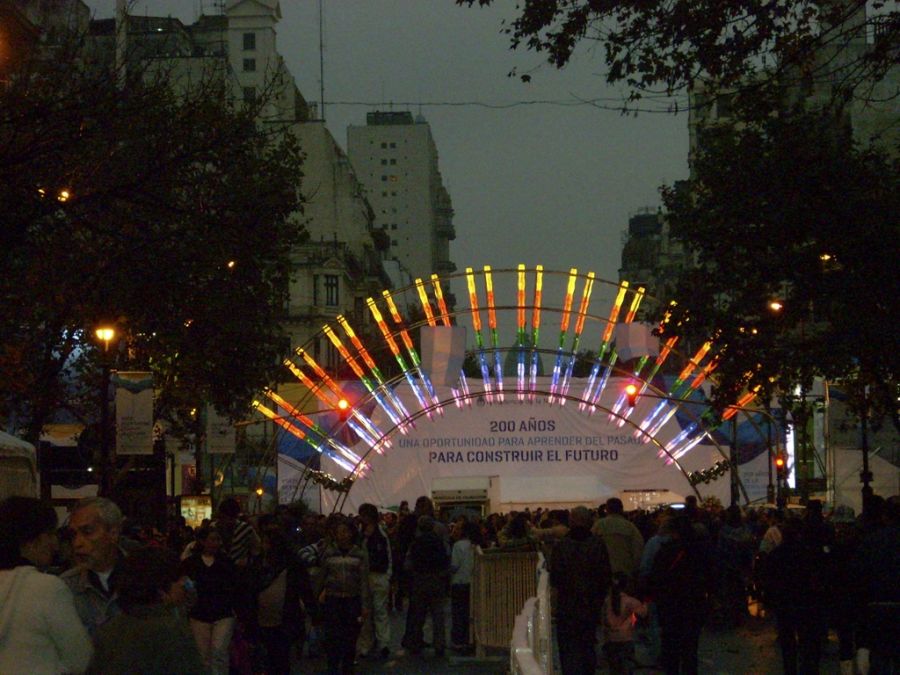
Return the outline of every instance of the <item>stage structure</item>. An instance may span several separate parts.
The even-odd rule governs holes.
[[[294,451],[281,451],[279,465],[299,473],[291,486],[282,485],[281,503],[293,501],[312,485],[321,486],[331,509],[342,509],[353,486],[381,504],[428,492],[433,477],[519,474],[542,480],[544,493],[582,475],[596,475],[606,489],[677,482],[683,495],[690,491],[701,496],[721,477],[732,475],[746,502],[747,494],[732,468],[743,462],[742,449],[763,457],[762,473],[778,453],[780,433],[773,433],[771,416],[753,406],[759,387],[748,390],[718,416],[706,403],[705,393],[724,347],[711,340],[686,348],[666,309],[640,287],[597,279],[593,272],[556,272],[519,265],[517,269],[467,269],[465,273],[416,281],[414,285],[366,299],[367,312],[353,317],[339,316],[285,362],[285,379],[263,392],[253,404],[256,412],[276,424],[281,434],[294,441]],[[603,478],[617,474],[612,458],[638,463],[621,470],[621,483]],[[653,327],[639,320],[643,312],[664,317]]]

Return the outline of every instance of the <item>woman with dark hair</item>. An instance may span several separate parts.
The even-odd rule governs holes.
[[[38,499],[14,496],[0,502],[0,672],[5,675],[71,672],[82,674],[89,664],[92,648],[88,635],[75,609],[71,593],[66,585],[57,577],[42,573],[36,569],[49,566],[58,547],[56,512]]]
[[[179,610],[186,600],[186,577],[182,576],[176,555],[168,550],[154,547],[146,547],[135,551],[125,558],[114,584],[122,612],[101,627],[95,636],[96,650],[88,674],[93,675],[143,675],[177,673],[185,675],[200,675],[207,672],[203,664],[187,623]]]
[[[535,537],[531,533],[531,524],[526,513],[522,512],[513,515],[508,523],[501,531],[498,536],[500,548],[503,552],[518,551],[532,551],[537,550],[538,543]]]
[[[213,675],[227,675],[229,668],[229,649],[235,625],[235,607],[238,595],[238,573],[234,564],[222,551],[222,537],[216,528],[208,526],[198,530],[194,553],[183,562],[183,571],[196,585],[197,601],[190,613],[190,623],[201,657]]]

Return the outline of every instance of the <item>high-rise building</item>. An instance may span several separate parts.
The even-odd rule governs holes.
[[[450,196],[443,183],[438,164],[438,153],[429,125],[420,114],[414,118],[410,112],[377,112],[367,113],[365,126],[351,125],[348,129],[348,155],[364,188],[375,215],[375,227],[384,231],[390,237],[386,258],[398,262],[414,278],[426,278],[433,273],[441,274],[452,273],[457,268],[450,259],[449,243],[456,237],[452,221],[453,211]]]
[[[370,321],[363,301],[391,283],[382,264],[379,246],[385,239],[373,231],[373,214],[347,157],[319,117],[315,106],[308,105],[278,50],[276,28],[281,16],[279,0],[227,0],[211,3],[210,12],[188,25],[169,17],[127,16],[127,59],[137,61],[142,72],[162,75],[175,86],[187,90],[209,81],[224,81],[233,100],[257,107],[259,123],[267,125],[275,133],[290,133],[297,138],[305,154],[302,178],[297,176],[304,203],[303,212],[292,215],[303,222],[309,238],[296,242],[292,252],[292,275],[283,324],[293,348],[305,345],[325,367],[334,367],[340,360],[327,339],[315,338],[322,325],[343,314],[363,331]],[[112,55],[117,21],[110,19],[92,22],[92,39],[102,42],[108,55]]]

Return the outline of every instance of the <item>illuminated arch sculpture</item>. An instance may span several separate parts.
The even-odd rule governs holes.
[[[398,291],[384,291],[381,298],[367,300],[370,321],[354,327],[346,317],[339,316],[319,333],[340,355],[342,369],[349,369],[365,388],[365,395],[355,398],[336,426],[321,427],[310,404],[332,411],[348,397],[339,380],[303,346],[283,362],[290,375],[309,390],[303,401],[287,401],[270,387],[254,403],[255,410],[333,461],[344,473],[338,476],[307,468],[303,479],[346,494],[357,480],[365,476],[376,454],[390,452],[393,437],[404,434],[421,418],[441,417],[445,406],[465,407],[478,398],[493,406],[509,401],[526,402],[542,397],[552,405],[565,405],[570,402],[586,415],[605,414],[619,427],[630,426],[635,437],[656,448],[660,460],[679,469],[696,494],[697,486],[727,472],[730,459],[714,436],[715,427],[741,413],[759,430],[748,407],[757,391],[748,391],[718,417],[708,408],[698,415],[695,397],[718,363],[721,348],[710,339],[688,358],[677,349],[680,337],[666,317],[658,328],[659,351],[656,356],[644,352],[622,362],[615,327],[633,323],[643,302],[654,301],[641,287],[595,279],[595,273],[555,272],[519,265],[517,269],[492,270],[489,266],[442,278],[435,275]],[[461,372],[448,398],[440,398],[422,362],[413,338],[418,328],[456,325],[466,325],[474,331],[474,348],[470,353],[479,375],[471,378]],[[637,397],[658,399],[649,411],[636,415],[623,391],[610,403],[608,385],[613,377],[630,378],[638,387]],[[702,440],[714,446],[723,459],[708,469],[689,473],[679,461]],[[572,376],[580,348],[597,349],[587,377],[577,381]],[[450,284],[465,281],[467,300],[450,313],[445,295]],[[659,432],[678,415],[689,420],[669,441],[658,441]],[[341,439],[344,426],[364,442],[365,452],[358,454]],[[538,364],[546,356],[553,364],[548,386],[538,382]],[[512,351],[516,359],[515,381],[504,382],[503,365]],[[394,390],[399,383],[406,383],[415,396],[413,405],[403,402]],[[505,322],[516,335],[512,346],[500,346]],[[377,408],[386,422],[377,423],[370,412]],[[559,333],[547,337],[547,326],[558,325]],[[656,377],[665,370],[674,374],[666,382]],[[514,302],[499,304],[497,297],[514,297]],[[401,309],[420,318],[409,320]],[[546,299],[561,296],[560,305]],[[385,375],[387,361],[394,371]]]

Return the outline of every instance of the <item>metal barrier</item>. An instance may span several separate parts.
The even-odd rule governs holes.
[[[528,599],[537,593],[537,565],[541,555],[537,552],[486,552],[476,547],[471,587],[472,628],[477,657],[484,657],[488,648],[508,649],[512,638],[516,617]]]

